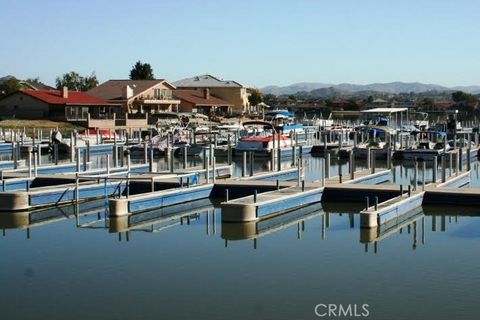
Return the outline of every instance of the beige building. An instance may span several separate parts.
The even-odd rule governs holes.
[[[232,111],[238,113],[245,113],[249,111],[249,107],[247,88],[238,82],[229,80],[222,80],[207,74],[208,75],[201,75],[177,81],[173,84],[179,89],[199,90],[203,95],[204,89],[209,89],[210,95],[221,99],[229,103],[232,107]]]
[[[219,98],[210,95],[210,90],[206,87],[203,91],[197,90],[192,90],[180,89],[174,90],[173,95],[181,101],[180,106],[180,111],[185,112],[192,112],[204,114],[209,116],[214,114],[221,115],[226,115],[231,113],[231,109],[232,105],[228,102]]]
[[[111,103],[121,104],[125,113],[147,115],[153,117],[157,113],[165,111],[169,112],[178,111],[180,100],[174,98],[171,91],[176,88],[166,80],[161,79],[157,80],[109,80],[92,89],[87,92],[88,94]]]

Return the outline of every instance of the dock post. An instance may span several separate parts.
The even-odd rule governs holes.
[[[155,190],[155,183],[153,175],[151,178],[151,192],[154,192]],[[183,186],[183,183],[181,183],[181,186]]]
[[[478,147],[479,145],[479,133],[477,132],[476,131],[474,136],[475,142],[475,146]]]
[[[41,165],[42,161],[41,159],[42,153],[41,148],[41,144],[38,144],[37,147],[36,152],[37,150],[37,164],[40,165]]]
[[[229,188],[225,189],[225,202],[228,202],[229,200],[229,189],[227,189]]]
[[[369,146],[367,149],[367,169],[371,169],[371,149]]]
[[[375,149],[372,149],[371,152],[371,158],[370,156],[372,164],[371,167],[371,173],[373,174],[375,173],[376,161]]]
[[[454,142],[454,146],[453,149],[456,150],[457,148],[457,136],[458,135],[454,134],[454,140],[453,138]]]
[[[129,198],[130,188],[129,184],[130,182],[130,172],[127,172],[126,183],[126,196],[127,200]]]
[[[257,201],[257,189],[254,189],[254,191],[253,198],[255,204]]]
[[[110,156],[108,153],[106,157],[107,159],[106,164],[107,174],[109,177],[110,173]]]
[[[148,147],[147,142],[144,142],[144,164],[147,164],[148,162]]]
[[[367,195],[365,198],[365,210],[368,211],[370,206],[369,205],[369,198]]]
[[[305,190],[305,180],[302,180],[301,183],[302,192],[306,191]]]
[[[280,184],[278,178],[276,181],[276,190],[279,190],[280,188]]]
[[[411,185],[408,185],[408,191],[407,189],[408,195],[408,197],[411,197],[411,193],[412,192],[411,188],[412,190]]]
[[[378,209],[378,196],[375,196],[374,199],[375,199],[375,203],[374,208],[376,212]]]
[[[116,134],[114,136],[113,154],[113,165],[114,167],[118,167],[118,147],[117,143]]]
[[[76,203],[78,203],[80,199],[79,194],[79,176],[78,171],[75,175],[75,199]]]
[[[167,150],[169,165],[170,173],[174,173],[174,161],[173,148],[168,148]]]
[[[342,173],[342,165],[343,164],[339,163],[338,172],[339,170],[339,182],[341,185],[343,176]]]
[[[278,135],[278,140],[277,157],[277,171],[281,171],[281,159],[282,157],[280,145],[280,135]]]
[[[438,161],[437,156],[434,156],[433,159],[432,177],[432,181],[434,184],[437,180]]]
[[[330,178],[330,171],[331,163],[330,154],[327,153],[326,156],[325,173],[325,178],[328,179]]]
[[[73,143],[73,133],[71,133],[70,140],[70,162],[72,162],[73,164],[75,157],[74,159],[75,155],[74,151],[75,151]]]
[[[209,164],[212,165],[213,157],[214,156],[213,153],[213,146],[211,142],[210,141],[209,148]]]
[[[417,191],[418,185],[418,162],[416,157],[414,160],[414,190]]]
[[[228,135],[227,144],[228,142],[227,151],[227,161],[228,165],[231,165],[232,163],[232,149],[231,140],[231,136],[229,133]]]
[[[422,191],[425,191],[425,175],[426,167],[426,163],[427,162],[423,161],[422,166]]]
[[[37,155],[38,157],[36,150],[34,150],[33,153],[33,176],[36,177],[37,177]]]
[[[206,183],[208,184],[210,181],[210,174],[209,176],[210,166],[209,161],[206,161],[205,166],[206,164],[205,175]]]
[[[186,169],[187,167],[188,151],[188,147],[186,146],[184,146],[183,163],[183,169]]]
[[[387,169],[391,169],[392,167],[392,151],[390,145],[387,149]]]
[[[450,151],[448,154],[449,155],[448,164],[449,162],[449,166],[448,170],[449,168],[448,174],[451,178],[452,174],[453,160],[453,155]]]
[[[83,171],[87,171],[87,158],[86,153],[87,155],[87,150],[84,149],[83,152]]]
[[[301,161],[298,161],[297,172],[297,185],[300,185],[302,177],[302,168],[301,164],[302,165]]]
[[[274,171],[275,169],[275,157],[276,149],[273,147],[270,151],[270,171]]]
[[[353,150],[350,150],[349,155],[349,163],[350,179],[353,180],[354,180],[355,171],[354,164],[354,154]]]
[[[458,170],[459,172],[463,171],[463,149],[461,146],[458,151],[458,158],[457,156],[458,162]]]
[[[131,168],[131,161],[130,156],[130,152],[127,148],[126,152],[127,164],[127,172],[129,175]]]
[[[80,155],[81,157],[80,150],[77,146],[76,148],[75,155],[76,168],[76,172],[80,172],[81,171],[81,167],[80,166],[81,162]]]
[[[216,158],[214,155],[212,158],[212,166],[213,176],[212,180],[215,185],[216,179]]]
[[[55,165],[58,165],[58,158],[59,156],[58,145],[56,142],[54,145],[54,161]]]
[[[400,197],[403,197],[403,186],[401,183],[400,188]]]
[[[86,147],[87,155],[86,153],[87,162],[90,162],[90,142],[88,139],[86,142]]]
[[[250,176],[253,176],[254,174],[254,154],[251,150],[249,153],[249,171]]]
[[[154,150],[152,142],[150,140],[149,160],[149,171],[152,172],[153,172],[154,155]]]
[[[18,163],[16,147],[14,142],[12,142],[12,155],[13,165],[14,169],[17,169],[18,167]]]
[[[296,156],[296,145],[292,145],[292,166],[295,166]]]
[[[357,136],[357,132],[355,130],[354,132],[353,147],[356,148],[357,146],[358,141],[356,140],[358,140]]]
[[[325,159],[321,159],[322,171],[322,187],[326,186],[325,185],[326,168],[325,163]]]
[[[442,174],[442,178],[441,176],[442,183],[445,183],[446,181],[446,154],[443,154],[441,158]]]
[[[467,164],[467,169],[465,170],[470,171],[471,169],[471,150],[469,147],[466,152]]]
[[[246,169],[247,155],[246,151],[243,151],[242,154],[242,177],[245,177],[246,175]]]

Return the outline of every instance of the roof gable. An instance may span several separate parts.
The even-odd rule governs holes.
[[[133,89],[133,98],[151,89],[163,84],[164,85],[171,89],[175,89],[175,86],[163,79],[159,79],[157,80],[110,80],[103,83],[96,87],[89,90],[88,93],[89,94],[102,99],[107,100],[124,100],[122,97],[122,92],[124,88],[128,85]]]
[[[215,77],[211,75],[206,74],[204,75],[200,75],[176,81],[174,84],[177,87],[193,88],[214,87],[227,87],[240,88],[244,86],[236,81],[228,80],[222,80]]]

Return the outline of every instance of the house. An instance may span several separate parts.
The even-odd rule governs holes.
[[[37,120],[44,119],[60,121],[82,122],[87,121],[89,117],[101,118],[112,117],[121,111],[120,105],[108,103],[101,99],[94,97],[83,92],[69,91],[66,87],[61,90],[20,90],[8,95],[0,100],[0,118],[7,118],[33,119]]]
[[[209,94],[213,96],[221,99],[231,104],[233,113],[243,113],[248,112],[250,107],[248,99],[247,87],[235,81],[227,80],[222,80],[211,75],[205,74],[188,78],[174,82],[174,85],[179,89],[198,90],[201,94],[204,89],[209,89]]]
[[[157,80],[109,80],[92,89],[87,92],[88,94],[106,101],[110,103],[120,104],[125,113],[134,113],[154,115],[156,113],[163,111],[177,111],[180,101],[173,98],[172,91],[176,87],[162,78]]]
[[[204,91],[196,90],[192,90],[178,89],[173,91],[173,96],[181,101],[179,107],[179,111],[186,112],[195,112],[207,115],[217,114],[221,114],[225,115],[231,113],[232,104],[226,101],[211,95],[208,87],[202,90]]]

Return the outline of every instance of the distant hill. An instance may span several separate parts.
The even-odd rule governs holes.
[[[419,93],[431,91],[447,91],[458,90],[474,94],[480,93],[480,86],[471,86],[455,87],[451,88],[434,84],[425,84],[417,82],[408,83],[402,82],[380,83],[376,83],[364,85],[360,85],[347,83],[343,83],[336,85],[322,83],[306,82],[302,82],[283,87],[277,86],[268,86],[260,90],[267,95],[269,93],[277,95],[287,95],[294,94],[298,92],[309,92],[317,96],[323,96],[323,94],[328,94],[334,90],[338,90],[338,92],[343,92],[344,94],[362,92],[374,92],[398,94],[401,93],[411,93],[409,92]],[[317,91],[316,90],[329,88],[329,90]]]
[[[261,89],[263,93],[268,93],[276,95],[285,95],[294,94],[298,92],[309,92],[316,89],[331,87],[334,85],[330,84],[320,83],[300,82],[302,83],[297,83],[282,87],[278,86],[269,86]]]

